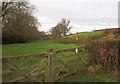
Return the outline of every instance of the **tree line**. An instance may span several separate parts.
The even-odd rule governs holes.
[[[21,43],[30,42],[36,40],[50,39],[50,36],[53,38],[56,38],[67,35],[67,34],[70,30],[73,27],[68,25],[70,25],[70,20],[64,19],[63,19],[59,22],[58,22],[56,26],[50,29],[50,35],[46,34],[47,33],[38,31],[38,27],[42,25],[38,22],[38,21],[34,16],[32,12],[33,12],[34,8],[34,6],[29,4],[28,2],[1,2],[0,5],[2,9],[2,11],[0,15],[0,19],[2,19],[2,21],[0,25],[2,26],[2,42],[3,44],[14,43]]]

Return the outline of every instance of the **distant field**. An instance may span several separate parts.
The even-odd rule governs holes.
[[[38,54],[44,53],[50,49],[53,48],[51,49],[58,50],[62,50],[63,49],[74,48],[78,46],[74,44],[60,44],[52,42],[52,40],[46,40],[44,41],[40,41],[29,43],[14,44],[7,44],[2,46],[2,54],[3,58],[5,56],[10,56],[23,55]]]
[[[83,37],[87,37],[98,36],[102,34],[104,32],[102,31],[96,31],[92,32],[82,32],[78,34],[70,35],[66,37],[74,37],[78,36]]]

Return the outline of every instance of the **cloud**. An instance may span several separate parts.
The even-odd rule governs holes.
[[[113,25],[116,26],[118,25],[118,9],[117,4],[118,6],[118,0],[104,0],[106,1],[100,0],[84,0],[86,1],[80,0],[48,0],[30,0],[31,3],[35,5],[36,9],[34,12],[34,14],[38,19],[39,21],[42,25],[42,30],[47,31],[53,26],[57,24],[63,17],[67,18],[71,20],[71,24],[74,25],[78,25],[73,27],[75,28],[70,32],[79,31],[88,31],[90,30],[92,26],[96,26],[97,28],[110,27],[108,26],[109,24],[112,28]],[[80,26],[80,28],[77,27]],[[91,1],[93,2],[90,2]]]

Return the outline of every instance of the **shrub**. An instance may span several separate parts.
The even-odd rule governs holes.
[[[112,34],[110,36],[110,34],[106,36],[96,40],[92,41],[91,42],[88,46],[89,63],[92,64],[98,64],[98,65],[100,64],[104,70],[118,70],[120,67],[118,65],[120,64],[120,60],[119,60],[120,58],[119,53],[118,55],[120,41],[119,37],[115,38],[117,37]],[[114,36],[111,36],[112,35]]]

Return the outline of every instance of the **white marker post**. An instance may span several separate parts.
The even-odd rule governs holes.
[[[78,48],[76,48],[75,51],[76,54],[78,54]]]

